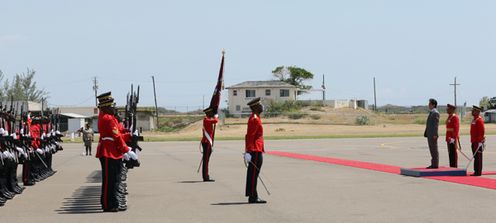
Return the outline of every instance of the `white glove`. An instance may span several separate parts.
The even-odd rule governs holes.
[[[137,130],[132,134],[135,136],[139,136],[139,131]]]
[[[16,147],[16,150],[20,153],[24,152],[24,150],[22,148],[18,147]]]
[[[455,143],[455,139],[453,138],[449,138],[449,143],[451,144]]]
[[[125,153],[123,156],[124,160],[128,161],[130,158],[128,154],[129,153]]]
[[[3,133],[3,136],[8,136],[9,134],[9,133],[6,129]]]
[[[246,163],[250,163],[251,162],[251,158],[252,158],[251,154],[247,153],[244,154],[244,158],[246,162]]]
[[[130,159],[134,160],[138,160],[138,158],[137,154],[130,149],[126,154],[130,157]]]
[[[14,153],[13,155],[11,152],[7,151],[5,151],[4,154],[5,155],[9,158],[13,160],[15,159]]]
[[[216,114],[215,113],[214,118],[218,118],[219,116],[220,115]]]
[[[44,154],[43,150],[39,148],[35,150],[37,151],[36,152],[40,154],[40,155]]]
[[[23,157],[27,159],[27,155],[21,148],[21,151],[17,150],[19,151],[18,156],[19,158]],[[17,149],[20,149],[18,146]]]
[[[3,135],[5,131],[5,129],[4,128],[0,128],[0,135]]]

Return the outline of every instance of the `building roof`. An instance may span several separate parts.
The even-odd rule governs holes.
[[[24,105],[24,110],[35,111],[40,111],[42,107],[40,103],[32,101],[13,101],[12,105],[15,107],[17,105],[20,110],[20,106],[23,105]],[[5,102],[1,102],[2,106],[7,106],[7,110],[8,109],[11,104],[10,100]],[[47,103],[45,101],[45,109],[46,107]],[[27,103],[27,108],[26,106]]]
[[[231,86],[226,88],[226,89],[237,88],[298,88],[295,86],[282,81],[274,80],[270,80],[268,81],[247,81],[237,84]]]
[[[79,114],[73,113],[60,113],[60,115],[69,117],[70,118],[91,118],[91,115],[90,117]]]
[[[67,113],[78,114],[82,116],[88,117],[92,117],[93,116],[98,115],[98,109],[95,108],[97,107],[93,107],[87,106],[89,107],[60,107],[60,113]]]

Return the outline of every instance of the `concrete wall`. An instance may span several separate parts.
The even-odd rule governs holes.
[[[488,111],[490,112],[485,112],[483,115],[484,119],[486,123],[496,123],[496,111]]]
[[[338,99],[334,100],[330,100],[328,105],[329,107],[337,109],[342,108],[352,108],[356,109],[357,107],[357,105],[356,100],[342,99]]]
[[[84,127],[85,123],[85,119],[83,118],[69,118],[68,121],[68,132],[74,132],[81,128],[82,127]]]
[[[274,100],[279,101],[296,100],[297,88],[277,87],[272,88],[237,88],[233,89],[233,88],[228,89],[228,107],[229,113],[235,115],[239,115],[243,113],[250,113],[250,109],[246,104],[254,98],[259,97],[263,100]],[[255,90],[255,97],[246,97],[246,90]],[[289,90],[289,97],[280,97],[280,90]],[[266,90],[270,90],[270,94],[268,97],[266,94]],[[234,91],[237,91],[237,95],[234,97]]]

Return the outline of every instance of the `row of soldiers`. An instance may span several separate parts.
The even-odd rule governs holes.
[[[96,156],[100,161],[102,172],[101,205],[104,212],[118,212],[127,210],[127,186],[126,182],[128,169],[140,166],[137,153],[141,149],[136,142],[143,140],[136,128],[136,107],[138,102],[139,94],[135,94],[131,89],[131,94],[128,98],[124,120],[118,114],[111,92],[104,93],[98,96],[97,95],[99,112],[98,121],[98,127],[100,135],[97,149]]]
[[[49,111],[43,111],[39,114],[32,117],[29,111],[23,111],[24,105],[23,103],[19,113],[17,109],[20,106],[13,106],[11,101],[11,106],[10,110],[0,105],[0,206],[2,206],[9,200],[22,193],[25,188],[20,186],[17,177],[17,170],[19,165],[22,165],[22,176],[23,186],[31,186],[51,176],[57,172],[52,169],[52,155],[58,151],[63,150],[60,144],[62,135],[58,129],[59,116]]]

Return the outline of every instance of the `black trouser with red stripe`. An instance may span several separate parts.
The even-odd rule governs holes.
[[[120,172],[122,165],[122,159],[115,159],[104,157],[100,157],[100,161],[102,169],[102,187],[101,202],[103,210],[109,209],[118,208],[119,204],[117,197],[117,192],[119,181],[118,177],[120,177]]]
[[[258,199],[257,187],[258,177],[259,176],[263,161],[263,157],[262,152],[250,152],[251,158],[252,156],[251,161],[248,165],[247,174],[246,187],[245,196],[249,197],[250,201],[252,200],[254,201]]]
[[[30,173],[31,167],[30,160],[25,160],[23,164],[22,179],[24,185],[28,185],[29,184],[33,182],[31,182]]]
[[[479,148],[479,143],[472,143],[472,150],[474,157],[474,174],[476,175],[480,175],[482,174],[483,156],[482,152],[483,153],[482,149],[484,148]],[[477,150],[477,154],[476,152]]]
[[[456,142],[454,143],[448,143],[448,151],[450,167],[457,168],[457,162],[458,158],[455,144]]]
[[[209,160],[212,152],[212,148],[210,144],[208,143],[202,143],[203,153],[202,162],[202,174],[203,180],[208,180],[210,179],[209,174]]]
[[[9,176],[8,181],[8,189],[11,191],[15,191],[16,186],[18,186],[17,174],[18,164],[16,161],[9,161],[10,165],[8,165]]]

